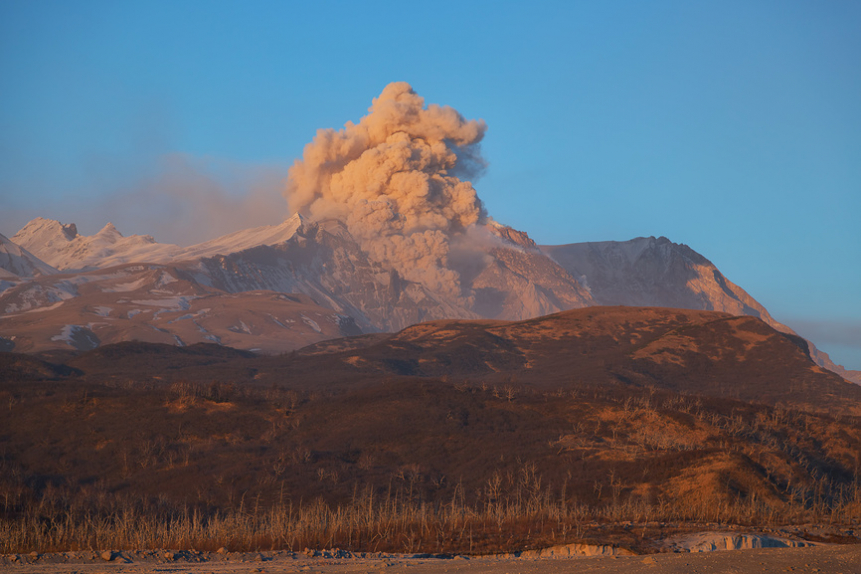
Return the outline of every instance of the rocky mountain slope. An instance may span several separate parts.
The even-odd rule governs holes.
[[[591,292],[598,305],[657,306],[720,311],[736,315],[756,316],[778,330],[789,331],[786,327],[774,320],[767,310],[742,289],[730,281],[707,259],[684,244],[677,244],[664,237],[650,237],[621,242],[608,241],[551,246],[540,246],[541,250],[584,284]]]
[[[306,295],[250,290],[237,293],[227,293],[200,282],[182,267],[153,264],[128,264],[115,267],[70,275],[51,275],[20,283],[0,294],[0,343],[5,349],[25,352],[69,348],[87,350],[106,343],[133,340],[180,345],[208,342],[269,353],[283,352],[329,338],[360,334],[360,330],[350,316],[339,314],[317,304]]]
[[[775,320],[766,309],[743,289],[726,278],[713,263],[686,245],[674,243],[664,237],[650,237],[621,242],[594,242],[540,247],[541,251],[558,263],[588,289],[597,303],[602,305],[655,306],[722,311],[739,316],[745,315],[759,318],[778,331],[795,334],[791,328]],[[861,384],[861,372],[847,370],[833,363],[828,355],[817,348],[813,342],[809,342],[811,356],[817,364],[838,374],[848,380]]]
[[[54,274],[57,270],[4,236],[0,233],[0,282],[4,281],[16,280]],[[0,287],[1,292],[6,287]]]
[[[36,350],[71,345],[77,348],[133,338],[163,341],[171,336],[183,344],[200,339],[166,326],[161,319],[174,319],[173,312],[186,311],[197,306],[193,301],[218,296],[242,309],[238,297],[225,297],[255,291],[305,295],[326,310],[326,315],[340,318],[350,332],[394,331],[422,321],[447,318],[481,318],[520,319],[592,304],[591,296],[565,270],[536,250],[523,250],[515,245],[506,245],[485,229],[483,239],[489,246],[476,266],[474,250],[467,254],[463,275],[469,297],[448,297],[421,284],[403,279],[396,271],[369,259],[340,221],[310,222],[297,214],[280,225],[247,230],[187,248],[156,244],[146,237],[124,238],[111,226],[90,237],[78,235],[74,226],[36,219],[15,235],[67,272],[37,281],[22,282],[0,293],[0,335],[19,350]],[[314,341],[284,338],[274,347],[270,330],[261,330],[243,342],[216,326],[205,334],[210,340],[231,341],[242,348],[286,351]],[[78,333],[92,332],[85,343],[76,343],[68,335],[69,328]],[[93,308],[117,309],[116,313],[94,320]],[[140,312],[139,299],[160,310],[149,316]],[[120,321],[139,323],[136,329],[107,327]],[[118,264],[146,256],[147,265]],[[134,297],[115,294],[133,290]],[[343,332],[338,330],[327,335],[340,336]],[[298,323],[289,328],[306,329]]]

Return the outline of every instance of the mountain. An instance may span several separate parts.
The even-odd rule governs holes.
[[[321,306],[305,295],[250,290],[239,293],[227,293],[202,283],[182,267],[153,264],[127,264],[104,270],[47,276],[19,284],[0,294],[0,341],[6,349],[27,352],[69,348],[87,350],[109,343],[134,340],[183,346],[201,342],[208,342],[269,353],[286,352],[324,339],[361,334],[353,319]]]
[[[39,218],[30,221],[13,237],[14,241],[36,253],[45,261],[50,261],[57,269],[71,271],[103,269],[130,262],[147,263],[162,263],[225,255],[256,247],[279,244],[291,238],[307,220],[297,213],[281,224],[254,228],[231,233],[221,237],[184,248],[176,245],[159,243],[150,235],[133,235],[125,238],[111,222],[93,236],[80,236],[75,224],[63,224],[59,221]]]
[[[187,344],[199,340],[219,341],[245,348],[281,352],[345,332],[334,324],[345,320],[344,329],[354,333],[392,332],[423,321],[457,318],[464,319],[522,320],[567,310],[600,305],[649,306],[712,310],[759,318],[779,331],[792,334],[792,330],[776,321],[762,305],[724,276],[710,261],[686,245],[676,244],[664,237],[539,247],[527,234],[489,219],[462,237],[450,253],[451,266],[458,271],[462,292],[458,297],[403,278],[392,265],[370,259],[344,224],[337,220],[311,221],[297,214],[280,224],[240,231],[190,247],[160,244],[149,236],[124,236],[110,224],[93,236],[80,236],[75,225],[39,218],[27,224],[12,239],[64,272],[0,291],[0,338],[17,337],[17,348],[35,350],[72,346],[78,348],[136,338]],[[335,317],[332,330],[321,329],[318,337],[274,337],[269,329],[252,330],[239,339],[235,336],[237,322],[213,323],[196,333],[163,324],[162,318],[176,318],[170,313],[215,308],[195,300],[215,298],[237,305],[240,294],[263,291],[306,297],[303,304],[318,305],[320,314]],[[817,363],[861,383],[861,373],[842,370],[811,344],[808,350]],[[160,313],[127,315],[140,307],[128,301],[161,301]],[[185,291],[165,295],[161,272],[175,278]],[[102,306],[120,310],[107,321],[94,319],[89,309]],[[135,300],[115,295],[117,282],[135,287]],[[307,325],[294,312],[285,328],[304,332]],[[188,309],[171,307],[175,297],[183,297]],[[77,343],[69,331],[93,333]],[[39,321],[20,315],[39,311]]]
[[[482,241],[489,243],[477,269],[464,263],[464,286],[475,295],[458,299],[441,295],[416,282],[405,280],[392,268],[370,260],[342,223],[334,219],[314,223],[296,214],[282,224],[246,230],[186,248],[155,243],[152,238],[136,236],[125,238],[114,228],[88,237],[78,235],[75,226],[39,219],[28,224],[16,237],[28,239],[37,249],[43,240],[42,254],[70,272],[74,267],[114,270],[116,263],[135,261],[171,265],[201,289],[212,292],[237,294],[255,290],[305,294],[334,313],[353,318],[357,326],[365,332],[398,330],[416,322],[450,317],[520,319],[593,304],[588,292],[562,268],[536,250],[502,242],[489,230],[482,229]],[[99,291],[104,294],[113,291],[114,274],[97,273],[92,269],[0,294],[0,308],[7,314],[60,305],[77,296],[77,284],[107,282]],[[159,281],[148,276],[134,279],[151,291],[160,291]],[[11,336],[10,321],[0,322],[0,334]],[[265,344],[260,341],[243,348],[261,348]],[[98,335],[103,343],[118,340]],[[120,274],[127,276],[130,268],[124,267]],[[104,252],[103,260],[95,256]]]
[[[371,261],[340,222],[332,220],[315,223],[296,218],[299,223],[285,240],[273,245],[263,244],[242,250],[232,251],[186,263],[203,281],[226,292],[235,293],[260,289],[282,292],[303,293],[337,312],[353,317],[363,330],[391,330],[428,319],[456,316],[476,317],[456,302],[440,298],[421,285],[401,278],[396,271]]]
[[[475,384],[546,389],[619,385],[733,398],[776,405],[785,403],[816,410],[861,414],[861,386],[846,384],[840,376],[816,365],[810,359],[805,339],[775,330],[760,319],[720,312],[653,307],[596,306],[520,321],[434,321],[415,325],[381,339],[364,338],[361,347],[350,341],[325,341],[300,351],[289,365],[290,373],[312,375],[316,361],[325,360],[327,384],[336,386],[354,384],[356,380],[397,376],[470,381]],[[266,370],[261,367],[260,378],[267,378]]]
[[[722,311],[735,315],[748,315],[757,317],[779,330],[790,331],[771,317],[767,310],[742,289],[730,281],[707,259],[684,244],[677,244],[664,237],[650,237],[621,242],[609,241],[550,246],[540,246],[541,250],[583,283],[599,305],[655,306]]]
[[[75,223],[64,225],[57,221],[39,217],[31,221],[13,236],[12,240],[59,270],[85,270],[99,268],[105,268],[130,262],[157,262],[169,259],[182,250],[178,246],[155,243],[154,237],[134,235],[125,238],[110,222],[93,236],[79,236]]]
[[[791,328],[775,320],[766,309],[745,291],[725,277],[713,263],[686,245],[674,243],[664,237],[642,237],[622,242],[606,241],[540,247],[541,251],[549,256],[585,286],[599,305],[653,306],[722,311],[738,316],[745,315],[759,318],[778,331],[796,335]],[[816,363],[856,383],[861,384],[861,372],[847,370],[831,361],[828,355],[810,343],[810,354]]]
[[[215,239],[197,244],[184,249],[172,258],[176,260],[194,259],[234,253],[261,246],[270,246],[280,244],[292,238],[298,230],[308,223],[306,219],[299,214],[295,214],[278,225],[263,226],[235,232]]]
[[[0,282],[4,281],[30,278],[57,273],[57,270],[11,240],[0,234]]]

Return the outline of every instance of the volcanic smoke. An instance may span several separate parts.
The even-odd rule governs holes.
[[[480,143],[486,130],[484,120],[465,120],[454,108],[432,104],[425,107],[424,101],[405,81],[388,84],[357,125],[348,121],[342,130],[320,129],[304,150],[303,157],[290,168],[285,196],[292,212],[298,212],[315,220],[334,218],[341,220],[371,259],[392,266],[405,279],[423,284],[429,290],[451,297],[462,298],[459,273],[449,264],[449,254],[453,241],[461,237],[469,227],[484,220],[485,212],[470,179],[476,179],[485,165],[480,153]]]

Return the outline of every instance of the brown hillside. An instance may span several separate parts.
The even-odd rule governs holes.
[[[62,361],[92,381],[187,381],[205,385],[211,382],[287,385],[302,390],[334,390],[375,383],[382,378],[413,377],[526,387],[545,390],[602,387],[620,384],[634,388],[655,388],[832,412],[861,414],[861,388],[812,363],[802,338],[778,332],[757,318],[715,312],[658,308],[589,307],[518,322],[490,321],[436,321],[418,324],[392,335],[371,335],[322,342],[300,351],[275,357],[259,356],[204,343],[185,348],[143,343],[112,344]]]
[[[110,548],[135,543],[129,534],[94,542],[93,524],[111,525],[126,515],[148,528],[169,524],[194,511],[205,520],[226,516],[241,522],[244,539],[187,539],[184,547],[232,545],[243,548],[320,546],[438,552],[508,550],[582,540],[607,541],[647,550],[658,523],[715,522],[764,526],[825,520],[848,525],[861,516],[857,469],[861,438],[858,413],[861,389],[813,366],[800,340],[778,333],[758,320],[719,313],[653,308],[606,307],[577,310],[522,322],[440,321],[413,326],[399,333],[325,342],[289,355],[266,357],[209,344],[183,348],[145,343],[111,345],[73,356],[0,355],[0,442],[0,490],[8,494],[0,518],[0,535],[7,552],[97,544]],[[333,531],[314,529],[348,515],[363,517]],[[635,531],[620,525],[628,521],[645,524]]]
[[[341,350],[336,342],[327,343],[328,353],[304,353],[260,363],[259,380],[278,380],[278,376],[292,376],[299,384],[322,385],[345,385],[377,376],[444,377],[500,385],[521,385],[542,389],[569,389],[621,383],[637,388],[650,387],[775,404],[789,404],[806,408],[859,413],[861,388],[814,364],[807,352],[806,343],[800,338],[774,330],[759,319],[713,312],[657,308],[596,307],[574,310],[520,322],[476,321],[435,321],[412,326],[388,338],[360,348]]]
[[[370,532],[345,530],[334,538],[316,538],[310,525],[306,537],[287,540],[267,538],[241,544],[302,548],[306,545],[432,551],[481,551],[525,548],[586,539],[603,540],[609,531],[590,524],[641,521],[674,523],[715,521],[764,526],[816,520],[850,521],[861,512],[855,471],[861,440],[857,419],[839,419],[729,400],[618,386],[604,389],[540,392],[509,387],[471,386],[435,380],[401,379],[330,393],[296,391],[287,387],[259,389],[217,384],[128,385],[120,388],[81,382],[3,383],[0,395],[5,410],[0,429],[4,449],[0,465],[0,489],[8,495],[0,517],[0,529],[25,521],[33,539],[40,523],[67,547],[94,544],[72,534],[131,515],[145,526],[195,510],[203,517],[219,514],[253,517],[273,510],[289,523],[288,505],[297,511],[317,500],[358,510],[368,521],[382,513],[409,513],[424,505],[428,527],[380,525]],[[619,527],[613,540],[631,547],[649,548],[645,527],[630,531]],[[440,512],[475,517],[469,528],[450,530]],[[184,542],[195,547],[240,544],[233,539]],[[33,546],[7,546],[4,551],[26,552]],[[94,542],[119,548],[122,543]]]

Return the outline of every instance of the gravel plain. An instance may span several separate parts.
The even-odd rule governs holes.
[[[474,557],[455,556],[367,554],[352,555],[334,550],[314,556],[294,552],[220,553],[185,551],[78,552],[22,555],[7,555],[0,557],[0,571],[12,573],[103,574],[113,573],[144,574],[164,573],[185,574],[318,573],[322,574],[397,573],[421,574],[428,573],[473,574],[497,573],[506,574],[545,574],[578,573],[623,574],[742,573],[777,572],[861,574],[861,544],[843,545],[830,544],[795,548],[764,548],[712,552],[666,553],[646,555],[549,558],[528,558],[506,555]]]

